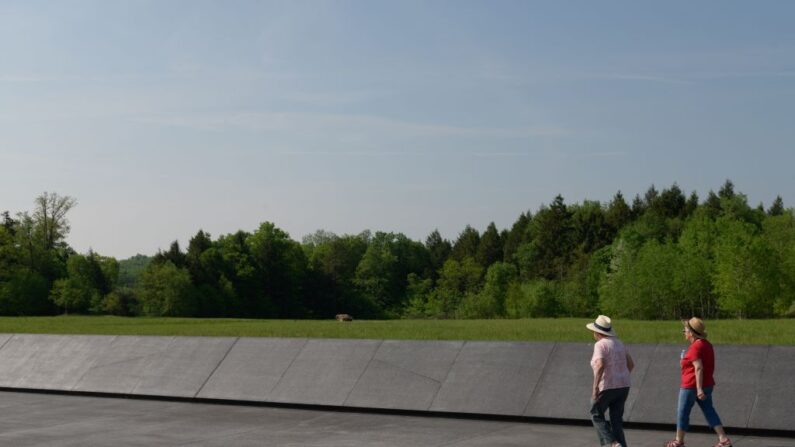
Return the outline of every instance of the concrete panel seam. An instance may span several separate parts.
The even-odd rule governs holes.
[[[750,428],[750,425],[753,418],[753,415],[756,410],[758,405],[760,388],[764,386],[763,383],[764,374],[772,347],[771,345],[768,345],[765,354],[765,356],[757,383],[757,388],[754,394],[754,401],[752,407],[745,425],[746,428]]]
[[[91,369],[113,366],[125,363],[127,363],[148,358],[155,356],[161,355],[167,351],[167,349],[163,349],[156,352],[128,358],[122,359],[117,361],[93,365]]]
[[[645,368],[638,384],[636,385],[633,384],[632,387],[637,387],[638,392],[638,396],[646,379],[648,372],[651,368],[651,364],[657,356],[657,352],[659,348],[660,344],[659,343],[655,345],[654,351],[651,358],[647,364]],[[630,407],[625,411],[625,420],[631,420],[631,415],[638,398],[635,398],[632,403]]]
[[[377,347],[373,351],[372,355],[367,364],[362,370],[353,385],[350,389],[346,396],[341,405],[345,406],[350,396],[356,388],[361,378],[365,373],[369,369],[372,362],[375,358],[378,352],[383,344],[384,340],[380,340]]]
[[[210,373],[205,379],[202,384],[196,392],[193,397],[196,398],[200,393],[218,369],[223,363],[229,354],[237,343],[241,337],[235,337],[234,341],[230,345],[226,352],[225,352],[223,356]]]
[[[8,344],[10,340],[16,336],[16,334],[11,334],[11,335],[0,347],[0,351]]]
[[[395,368],[396,369],[407,372],[411,374],[428,380],[441,385],[442,382],[436,379],[430,377],[423,374],[418,373],[402,366],[386,361],[373,358],[372,360]],[[368,366],[369,368],[369,363]]]
[[[92,365],[85,370],[78,379],[72,386],[70,389],[73,390],[78,386],[86,375],[96,367],[97,367],[96,363],[96,359],[94,359],[95,361]],[[114,342],[114,341],[120,336],[116,335],[111,337],[111,339],[108,344],[107,348],[110,349],[110,348]]]
[[[300,355],[306,347],[310,340],[308,338],[304,340],[304,343],[298,351],[297,349],[295,356],[291,360],[287,367],[283,370],[279,378],[276,382],[271,388],[268,392],[269,397],[275,389],[276,389],[292,366],[295,361]]]
[[[537,392],[538,386],[544,379],[547,373],[547,366],[549,363],[549,359],[553,356],[556,351],[558,346],[557,340],[553,345],[545,359],[544,364],[537,380],[533,387],[526,403],[521,413],[525,415],[530,404],[533,400]]]
[[[453,361],[450,365],[448,369],[444,379],[440,382],[441,384],[439,388],[436,393],[430,401],[430,403],[425,410],[428,411],[432,408],[435,403],[442,388],[447,381],[451,372],[454,368],[461,353],[468,344],[468,341],[464,341],[459,348]]]

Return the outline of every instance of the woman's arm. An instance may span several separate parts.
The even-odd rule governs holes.
[[[626,355],[627,367],[630,373],[631,372],[633,370],[635,365],[633,360],[628,351]]]
[[[593,376],[594,377],[592,391],[592,397],[591,397],[593,401],[597,400],[599,392],[598,386],[603,376],[604,372],[604,364],[603,359],[599,358],[594,361],[593,368],[594,373]]]
[[[694,367],[695,373],[697,392],[697,396],[699,400],[703,400],[706,396],[703,390],[703,365],[701,359],[697,359],[692,362]]]

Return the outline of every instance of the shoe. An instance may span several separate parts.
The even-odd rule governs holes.
[[[720,441],[713,447],[733,447],[732,444],[731,440],[727,437],[725,441]]]
[[[675,439],[673,440],[671,440],[663,444],[663,447],[683,447],[685,446],[684,442],[681,442]]]

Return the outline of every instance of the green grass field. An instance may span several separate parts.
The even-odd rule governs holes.
[[[366,320],[343,323],[331,320],[274,320],[119,317],[103,316],[60,316],[56,317],[0,317],[0,333],[15,333],[142,335],[223,336],[395,339],[486,340],[587,342],[591,340],[590,332],[583,326],[592,320],[573,318],[551,319],[495,320]],[[723,320],[707,321],[707,329],[711,342],[718,344],[795,345],[795,320]],[[622,340],[629,343],[682,343],[681,324],[677,321],[627,321],[615,321],[614,326]]]

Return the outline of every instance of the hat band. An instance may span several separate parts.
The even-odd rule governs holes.
[[[595,322],[592,324],[598,329],[606,332],[610,332],[611,330],[612,329],[608,327],[608,328],[602,326]]]
[[[704,335],[700,332],[694,329],[692,325],[691,325],[689,321],[687,323],[688,328],[692,331],[690,332],[692,332],[699,336],[703,336]]]

